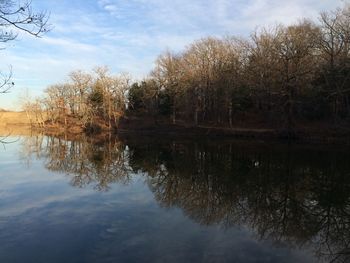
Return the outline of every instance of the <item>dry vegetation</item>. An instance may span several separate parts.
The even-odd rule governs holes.
[[[20,112],[4,111],[0,111],[0,125],[1,127],[8,126],[30,126],[30,122],[28,118],[27,117],[26,113],[22,111]]]
[[[31,132],[31,128],[29,120],[27,117],[25,112],[14,112],[10,111],[0,110],[0,139],[9,135],[27,135]]]

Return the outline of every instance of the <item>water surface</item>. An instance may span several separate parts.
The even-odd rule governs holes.
[[[347,149],[275,144],[274,143],[214,140],[205,141],[182,139],[138,138],[75,139],[40,136],[24,136],[0,150],[0,262],[214,262],[347,262],[350,258],[350,155]]]

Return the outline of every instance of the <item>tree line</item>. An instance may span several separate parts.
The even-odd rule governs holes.
[[[221,38],[209,37],[196,41],[178,53],[166,51],[157,58],[154,68],[146,79],[133,83],[128,75],[112,76],[105,67],[96,68],[92,74],[79,71],[71,72],[68,82],[47,87],[44,98],[25,104],[26,111],[39,112],[46,112],[52,122],[64,124],[72,117],[86,127],[91,127],[102,120],[108,128],[117,127],[120,117],[129,116],[162,118],[174,124],[207,125],[230,127],[246,125],[278,128],[282,127],[290,131],[297,127],[311,122],[344,125],[349,123],[350,115],[350,5],[346,4],[341,8],[321,13],[316,23],[306,18],[291,25],[278,25],[257,30],[247,38],[229,36]]]
[[[100,127],[99,125],[105,125],[110,129],[117,126],[119,119],[125,112],[127,97],[127,91],[129,86],[130,78],[127,74],[112,75],[107,67],[96,67],[92,73],[87,73],[80,70],[74,71],[69,74],[69,80],[62,83],[51,85],[44,90],[44,95],[40,98],[34,100],[22,98],[22,106],[33,123],[45,126],[46,123],[55,124],[66,126],[72,121],[76,124],[81,124],[84,128],[91,129],[96,129]]]
[[[169,115],[173,123],[184,121],[196,125],[209,123],[231,127],[235,124],[243,122],[263,123],[292,129],[297,121],[329,121],[337,123],[349,119],[350,115],[349,79],[350,67],[349,53],[350,45],[350,6],[346,5],[334,11],[320,13],[318,23],[305,19],[289,26],[279,25],[258,30],[252,33],[248,39],[231,36],[221,38],[210,37],[197,40],[180,53],[167,51],[158,57],[155,67],[149,77],[142,82],[132,85],[129,96],[131,110],[135,112]]]

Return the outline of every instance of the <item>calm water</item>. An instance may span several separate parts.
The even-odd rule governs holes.
[[[92,142],[88,139],[73,140],[42,136],[24,137],[0,150],[0,262],[191,262],[350,262],[350,152],[346,150],[247,142],[227,141],[200,141],[165,139],[109,139]]]

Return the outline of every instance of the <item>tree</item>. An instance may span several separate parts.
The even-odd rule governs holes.
[[[121,74],[118,76],[110,76],[108,67],[104,66],[95,68],[94,71],[96,78],[92,87],[93,91],[92,102],[95,102],[94,108],[99,108],[98,113],[108,124],[109,129],[113,128],[112,127],[112,123],[115,127],[118,122],[120,117],[123,116],[124,112],[126,108],[127,95],[127,91],[129,87],[130,77],[126,74]]]
[[[0,42],[4,43],[15,39],[18,35],[18,31],[23,31],[31,35],[38,37],[47,32],[49,28],[47,27],[48,21],[48,15],[44,12],[32,12],[31,1],[25,1],[1,0],[0,3]]]
[[[305,20],[299,24],[290,26],[286,28],[282,28],[281,34],[279,36],[276,40],[276,48],[279,56],[280,72],[279,72],[282,90],[281,88],[282,95],[285,97],[284,106],[287,127],[289,134],[294,127],[294,118],[296,98],[308,85],[312,79],[315,67],[315,56],[313,56],[313,51],[316,44],[314,40],[317,34],[317,30],[311,22]]]
[[[321,72],[320,70],[321,85],[329,101],[330,106],[334,121],[337,122],[341,116],[350,117],[350,102],[349,85],[350,69],[349,62],[350,40],[350,5],[345,5],[343,9],[337,9],[336,11],[328,12],[323,12],[320,17],[321,26],[320,27],[320,33],[318,41],[318,47],[320,51],[320,57],[322,65]]]
[[[52,85],[45,89],[46,97],[46,109],[51,119],[51,121],[64,123],[65,126],[67,126],[67,114],[69,111],[69,101],[70,85],[67,83],[63,83],[65,84],[60,84]]]
[[[156,67],[152,72],[152,76],[158,84],[159,88],[154,90],[152,97],[157,98],[161,89],[170,96],[171,100],[172,110],[172,123],[175,124],[176,122],[176,111],[178,102],[181,95],[183,91],[183,87],[180,85],[181,71],[182,66],[181,63],[181,57],[171,53],[168,51],[158,57],[156,63]]]
[[[143,85],[136,82],[132,84],[129,90],[128,97],[128,108],[134,110],[132,111],[140,112],[144,107],[143,103],[144,95],[144,90],[142,86]]]
[[[0,71],[0,93],[7,93],[14,84],[11,80],[12,76],[12,67],[10,67],[9,72],[7,74]]]
[[[242,42],[248,52],[248,60],[245,72],[247,83],[252,94],[252,99],[256,112],[262,112],[264,120],[267,116],[268,122],[272,120],[272,115],[276,110],[276,104],[278,104],[279,98],[278,93],[280,86],[276,83],[279,76],[278,71],[279,66],[278,63],[278,57],[277,50],[275,47],[275,43],[281,30],[277,27],[272,29],[263,29],[258,32],[254,32],[251,36],[250,41],[246,41]]]
[[[44,34],[49,31],[49,27],[48,23],[49,15],[45,12],[36,12],[32,10],[32,5],[31,1],[25,1],[17,0],[19,1],[9,0],[0,0],[0,43],[6,43],[13,40],[17,38],[17,37],[20,32],[24,32],[28,34],[36,37],[40,37]],[[0,72],[0,93],[7,93],[14,84],[11,79],[12,73],[11,68],[7,74]],[[1,50],[5,47],[0,47]]]
[[[78,115],[79,118],[82,118],[87,115],[87,107],[86,102],[88,94],[89,93],[91,88],[92,78],[91,74],[85,73],[79,70],[70,73],[69,76],[72,82],[71,86],[73,87],[75,91],[75,95],[77,96],[76,101],[77,106],[76,111]]]

